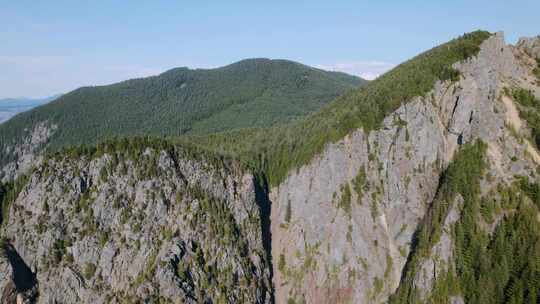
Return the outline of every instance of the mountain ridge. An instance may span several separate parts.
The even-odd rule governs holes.
[[[506,45],[502,33],[473,32],[421,54],[363,88],[347,93],[302,120],[264,129],[246,129],[205,136],[172,139],[138,138],[118,138],[93,145],[69,147],[32,162],[34,168],[7,187],[7,199],[2,201],[2,235],[36,273],[39,284],[32,285],[23,296],[29,298],[40,291],[40,299],[88,302],[171,301],[180,298],[189,303],[209,301],[271,303],[476,303],[537,302],[540,277],[540,235],[538,225],[540,182],[538,147],[534,142],[540,118],[539,54],[534,53],[534,43]],[[44,126],[36,144],[46,144],[49,130]],[[15,271],[0,257],[0,270]]]
[[[214,69],[204,69],[191,70],[184,68],[173,69],[156,76],[140,79],[134,79],[107,86],[83,87],[68,93],[51,103],[21,114],[0,127],[1,144],[5,150],[7,144],[14,146],[25,136],[24,130],[31,130],[43,123],[57,127],[47,146],[57,148],[68,145],[95,143],[108,137],[141,135],[176,136],[188,133],[197,134],[244,127],[265,126],[288,122],[316,110],[343,92],[365,82],[358,77],[320,70],[290,61],[282,60],[252,59]]]

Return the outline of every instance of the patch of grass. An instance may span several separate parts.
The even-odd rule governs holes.
[[[531,107],[538,108],[540,105],[540,100],[537,99],[532,92],[532,91],[521,88],[515,88],[511,91],[512,97],[513,99],[521,105],[525,107]]]
[[[515,88],[511,90],[511,97],[519,104],[518,108],[520,117],[526,121],[528,126],[531,130],[531,134],[532,140],[535,144],[537,148],[540,148],[540,100],[536,98],[532,92],[528,90],[521,88]],[[508,90],[506,90],[506,91],[508,95]]]
[[[362,200],[364,192],[368,190],[367,178],[365,168],[363,165],[358,172],[356,176],[352,181],[353,188],[355,192],[356,192],[358,197],[357,202],[360,206],[362,204]]]
[[[386,278],[387,280],[392,272],[393,268],[393,260],[391,256],[387,253],[386,258],[386,266],[384,276],[385,280]]]
[[[351,210],[352,206],[351,205],[351,194],[350,187],[348,183],[345,183],[345,184],[341,186],[341,195],[340,200],[338,204],[338,207],[344,210],[344,211],[350,218],[351,214]]]
[[[539,84],[540,82],[540,58],[536,58],[536,61],[537,65],[535,69],[533,71],[534,74],[537,78]]]
[[[279,256],[278,265],[278,270],[283,273],[285,272],[286,266],[286,262],[284,254],[280,254]]]
[[[94,275],[96,271],[96,265],[92,263],[88,262],[89,263],[86,263],[84,268],[83,271],[83,275],[86,280],[90,280]]]
[[[384,283],[382,279],[378,277],[375,277],[373,285],[373,291],[372,298],[374,298],[380,294],[384,287]]]

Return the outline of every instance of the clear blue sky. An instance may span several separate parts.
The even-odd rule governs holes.
[[[341,1],[264,1],[193,1],[189,4],[185,1],[88,1],[0,0],[0,98],[20,96],[38,97],[69,91],[80,86],[112,83],[129,78],[156,74],[176,66],[213,67],[228,64],[241,59],[256,57],[283,58],[329,69],[337,69],[370,77],[429,48],[466,32],[478,29],[493,31],[505,30],[507,41],[514,42],[519,36],[532,36],[540,33],[540,1],[482,1]]]

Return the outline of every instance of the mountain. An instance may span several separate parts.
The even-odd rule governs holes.
[[[37,106],[42,105],[60,97],[60,95],[53,96],[41,99],[17,98],[12,98],[0,99],[0,123],[4,122],[18,113],[22,112],[27,111]]]
[[[51,103],[20,115],[0,126],[0,138],[5,149],[6,145],[15,146],[30,131],[45,123],[48,129],[54,130],[48,145],[51,149],[76,144],[91,144],[109,137],[142,135],[173,136],[188,134],[198,134],[250,127],[266,127],[294,120],[318,109],[341,94],[364,83],[362,79],[342,73],[324,71],[286,60],[248,59],[221,68],[205,70],[199,69],[177,68],[154,77],[130,80],[107,86],[81,88],[66,94]]]
[[[464,35],[410,59],[374,81],[347,92],[303,118],[263,128],[246,128],[207,134],[189,132],[177,138],[117,137],[94,145],[72,146],[31,157],[24,153],[18,163],[18,178],[5,182],[0,190],[2,206],[0,277],[3,301],[19,299],[34,302],[121,303],[125,302],[258,303],[537,303],[540,299],[540,171],[539,133],[540,113],[540,37],[524,39],[514,46],[505,43],[503,34],[478,31]],[[20,145],[9,148],[18,151],[46,144],[56,131],[41,123]]]

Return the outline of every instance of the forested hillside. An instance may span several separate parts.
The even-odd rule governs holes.
[[[28,302],[135,303],[272,303],[540,303],[540,274],[540,37],[523,40],[515,46],[506,44],[503,34],[476,30],[427,51],[407,61],[373,81],[353,89],[361,80],[344,74],[326,72],[287,61],[248,60],[215,70],[175,69],[155,77],[128,81],[110,86],[79,89],[46,106],[18,116],[0,130],[0,139],[16,159],[5,167],[13,172],[0,185],[0,284],[3,299],[22,298]],[[14,279],[26,275],[30,278],[22,283]],[[3,154],[0,162],[13,160]],[[41,147],[51,148],[44,155]]]
[[[298,122],[284,126],[277,126],[271,130],[253,129],[193,138],[194,141],[222,153],[231,153],[268,173],[271,183],[275,184],[282,180],[290,169],[307,163],[330,142],[335,142],[357,128],[363,128],[368,131],[378,128],[385,116],[397,109],[402,103],[409,101],[416,96],[422,96],[432,89],[437,80],[459,80],[460,72],[452,68],[452,64],[469,58],[477,53],[482,42],[489,37],[490,33],[483,31],[476,31],[462,36],[425,52],[403,63],[392,70],[366,85],[346,93],[319,111]]]
[[[266,127],[294,120],[318,109],[346,91],[365,83],[362,79],[342,73],[324,71],[286,60],[248,59],[218,69],[200,69],[176,68],[154,77],[130,80],[108,86],[84,87],[69,93],[51,103],[15,117],[0,127],[0,146],[15,145],[38,124],[44,122],[58,127],[50,142],[51,149],[67,145],[91,144],[109,137],[141,135],[172,136],[187,134],[202,134],[248,127]]]

